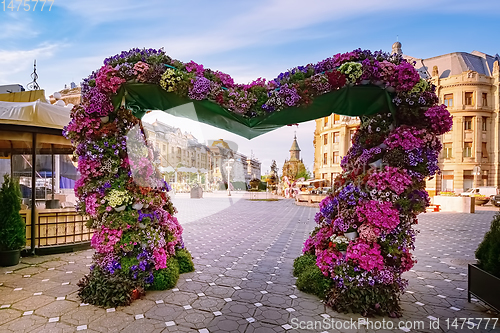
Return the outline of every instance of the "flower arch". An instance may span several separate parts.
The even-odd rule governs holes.
[[[451,129],[450,115],[444,106],[437,106],[437,99],[432,86],[420,78],[414,67],[399,55],[358,50],[334,56],[317,63],[293,68],[270,81],[260,78],[248,84],[238,84],[227,74],[206,68],[194,62],[185,63],[172,59],[161,50],[133,49],[104,60],[104,66],[90,75],[82,84],[82,105],[74,107],[71,113],[72,120],[63,133],[73,142],[81,176],[75,187],[79,212],[90,217],[89,226],[95,229],[92,245],[96,251],[90,273],[80,281],[80,296],[84,302],[105,306],[128,304],[146,288],[164,289],[173,287],[180,273],[194,269],[191,258],[182,241],[182,228],[174,216],[175,210],[168,195],[169,185],[163,181],[154,163],[155,152],[147,146],[140,120],[147,110],[161,110],[179,116],[176,106],[192,102],[196,110],[196,120],[219,127],[250,139],[279,127],[327,116],[333,113],[362,117],[362,123],[354,138],[353,145],[342,161],[343,174],[336,178],[336,191],[321,203],[317,218],[318,226],[304,246],[304,256],[298,259],[313,258],[313,269],[320,270],[328,282],[328,301],[337,310],[360,311],[359,307],[348,307],[353,301],[347,289],[376,290],[380,295],[389,297],[383,304],[369,303],[366,311],[380,308],[384,311],[397,311],[397,294],[405,286],[400,274],[414,265],[411,253],[414,237],[412,227],[418,214],[429,204],[423,180],[437,172],[437,155],[441,147],[437,136]],[[344,236],[350,228],[359,230],[359,236],[345,245]],[[356,285],[345,275],[346,271],[359,273],[364,279]],[[333,244],[346,247],[347,254],[343,256]],[[303,275],[296,269],[300,284]]]

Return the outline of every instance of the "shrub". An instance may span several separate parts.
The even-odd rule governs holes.
[[[296,258],[294,262],[294,269],[293,274],[297,277],[296,286],[301,291],[313,294],[325,300],[327,294],[332,287],[333,281],[323,275],[323,274],[316,264],[316,256],[312,255],[303,255],[303,256]]]
[[[23,219],[19,212],[21,208],[21,194],[18,181],[11,179],[9,175],[5,173],[4,177],[4,181],[0,189],[0,251],[17,250],[25,246],[26,242],[26,227]]]
[[[164,290],[173,288],[176,284],[178,280],[179,276],[179,265],[178,261],[174,257],[170,257],[167,261],[167,268],[156,270],[153,273],[154,278],[153,283],[150,287],[150,289],[157,290]]]
[[[175,258],[177,259],[179,267],[179,273],[181,274],[189,272],[193,272],[195,269],[191,254],[186,250],[184,249],[178,249],[177,251],[176,249],[176,254]]]
[[[495,276],[500,278],[500,213],[497,213],[494,218],[491,224],[490,230],[486,233],[484,238],[476,250],[475,255],[478,260],[478,264],[480,268],[486,271]]]
[[[78,294],[82,302],[104,307],[112,307],[129,305],[132,301],[132,296],[133,292],[136,287],[133,281],[119,274],[112,275],[102,272],[98,265],[87,275],[86,275],[76,284],[80,287]]]
[[[297,277],[306,269],[312,266],[312,265],[316,265],[316,256],[308,254],[299,257],[294,260],[294,264],[293,265],[294,269],[293,272],[293,276]]]
[[[401,309],[399,305],[399,286],[395,283],[391,285],[385,285],[377,284],[369,288],[365,287],[351,286],[346,289],[332,288],[328,295],[327,304],[333,308],[336,312],[360,312],[363,316],[382,315],[389,314],[390,317],[399,317],[401,314]]]

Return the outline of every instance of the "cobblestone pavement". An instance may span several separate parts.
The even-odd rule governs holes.
[[[482,210],[474,214],[444,213],[421,214],[415,254],[420,262],[404,276],[410,280],[408,291],[402,296],[403,317],[398,319],[382,318],[369,318],[371,326],[351,326],[350,320],[357,324],[360,315],[336,313],[323,305],[317,297],[300,292],[294,286],[295,279],[291,275],[293,261],[301,252],[303,242],[314,227],[315,208],[297,206],[290,200],[267,202],[246,200],[237,194],[230,198],[216,195],[202,199],[190,199],[186,196],[179,195],[174,198],[184,230],[185,243],[193,255],[196,268],[195,272],[181,275],[176,288],[166,291],[150,291],[143,299],[134,301],[131,306],[114,309],[105,309],[83,304],[78,300],[76,283],[89,270],[92,250],[68,254],[23,258],[21,265],[0,269],[0,332],[282,332],[494,332],[491,320],[486,330],[484,319],[480,327],[472,330],[460,329],[461,319],[457,320],[458,329],[453,327],[455,318],[482,318],[499,317],[479,301],[467,302],[467,263],[473,260],[473,252],[489,227],[494,211]],[[344,324],[348,321],[350,329],[329,329],[328,324]],[[317,326],[310,330],[297,328],[300,322],[306,329],[308,324]],[[398,329],[399,322],[410,329]],[[430,322],[436,319],[440,322],[431,327]],[[389,329],[388,321],[392,322],[394,329]],[[426,326],[413,328],[421,323]]]

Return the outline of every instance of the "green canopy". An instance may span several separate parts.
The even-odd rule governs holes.
[[[264,116],[252,118],[246,118],[225,109],[214,102],[203,100],[199,101],[180,96],[171,92],[167,92],[158,85],[141,83],[125,83],[113,98],[113,105],[118,108],[125,97],[125,106],[133,111],[138,118],[142,118],[147,111],[154,110],[160,110],[176,116],[187,118],[217,127],[250,139],[283,126],[312,120],[331,115],[332,113],[349,116],[357,116],[370,115],[382,112],[394,112],[394,107],[389,93],[385,90],[373,85],[350,86],[315,97],[312,103],[308,106],[292,107]],[[196,111],[196,115],[183,113],[182,110],[174,108],[187,103],[193,103]]]

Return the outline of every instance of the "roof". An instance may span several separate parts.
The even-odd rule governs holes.
[[[9,124],[31,126],[47,128],[63,129],[70,121],[70,109],[65,107],[50,104],[39,101],[31,102],[6,102],[0,101],[0,124]]]
[[[473,71],[483,75],[492,76],[494,61],[500,61],[500,57],[497,53],[494,57],[478,51],[473,51],[472,53],[462,52],[456,52],[425,59],[419,59],[408,56],[404,56],[409,60],[416,61],[416,68],[424,78],[429,76],[432,71],[434,66],[438,66],[439,76],[441,78],[446,78],[454,75],[458,75],[464,72]]]
[[[300,149],[297,142],[296,136],[295,135],[294,140],[290,149],[290,151],[300,151]]]

